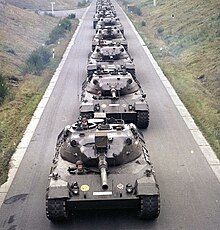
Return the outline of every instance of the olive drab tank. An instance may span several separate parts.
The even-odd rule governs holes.
[[[120,30],[123,35],[124,35],[124,29],[118,17],[107,17],[103,18],[99,18],[101,19],[97,22],[96,27],[96,31],[97,33],[99,29],[107,29],[109,27],[114,27]]]
[[[128,50],[128,44],[124,36],[121,32],[117,27],[109,27],[105,29],[99,29],[95,35],[92,41],[92,51],[94,51],[94,50],[97,45],[102,46],[107,46],[113,42],[114,43],[118,43],[122,45],[125,49],[126,50]]]
[[[93,16],[93,28],[95,29],[98,22],[103,15],[103,13],[102,12],[98,12],[94,14],[96,15]]]
[[[135,209],[141,219],[154,219],[158,217],[160,212],[160,199],[159,188],[143,135],[137,128],[147,128],[149,124],[149,111],[146,96],[141,87],[135,72],[133,61],[128,52],[128,46],[123,27],[110,0],[97,0],[93,20],[93,28],[97,30],[92,41],[92,51],[89,55],[87,69],[88,75],[82,85],[82,91],[79,111],[73,111],[80,114],[77,122],[64,128],[58,136],[54,156],[50,170],[46,192],[46,214],[48,219],[54,222],[68,218],[70,214],[76,213],[80,210],[111,209]]]
[[[88,59],[87,70],[88,76],[91,76],[97,69],[101,67],[107,70],[112,68],[125,69],[135,77],[135,66],[133,62],[133,60],[123,46],[119,44],[112,43],[108,45],[110,46],[101,46],[103,47],[96,46],[94,52],[91,52]]]
[[[131,74],[126,72],[126,69],[124,72],[120,72],[115,69],[114,71],[110,72],[106,72],[102,70],[99,70],[85,81],[83,86],[80,107],[80,112],[81,116],[89,118],[93,117],[95,113],[101,112],[106,114],[106,117],[113,117],[118,119],[121,118],[127,123],[131,122],[136,124],[140,128],[147,128],[149,124],[149,112],[148,105],[146,99],[146,95],[143,91],[138,81],[133,78]]]
[[[101,3],[97,2],[96,7],[96,12],[93,17],[93,27],[95,30],[96,26],[96,25],[100,19],[101,18],[112,18],[116,17],[116,12],[113,5],[110,3]]]
[[[46,215],[52,221],[57,221],[67,218],[70,213],[73,214],[78,210],[111,209],[131,208],[137,210],[140,218],[145,219],[154,219],[159,216],[160,208],[160,202],[159,189],[151,161],[143,137],[139,132],[134,124],[124,124],[122,120],[108,119],[107,120],[99,119],[87,120],[84,118],[72,125],[66,126],[59,135],[57,140],[56,149],[49,177],[49,183],[46,195]]]

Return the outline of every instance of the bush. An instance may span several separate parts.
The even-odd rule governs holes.
[[[17,55],[15,50],[11,48],[9,48],[5,51],[7,52],[14,55]]]
[[[72,13],[66,17],[68,18],[66,19],[75,19],[76,17],[77,16],[73,13]]]
[[[65,18],[66,19],[61,20],[57,26],[53,29],[49,35],[49,40],[46,41],[46,43],[47,45],[56,43],[58,39],[59,39],[63,37],[64,37],[66,31],[70,31],[71,29],[71,21],[69,19]]]
[[[58,26],[59,26],[65,30],[66,31],[70,31],[71,29],[71,21],[69,19],[65,18],[66,19],[61,20]]]
[[[146,22],[144,21],[142,21],[141,24],[141,26],[146,26]]]
[[[38,75],[40,75],[42,71],[43,70],[44,70],[47,65],[50,61],[51,55],[52,57],[50,50],[44,47],[40,47],[32,52],[27,60],[26,59],[25,73],[32,73]]]
[[[2,102],[7,95],[9,90],[8,89],[8,85],[5,79],[1,73],[0,76],[0,103]]]
[[[160,34],[164,32],[164,28],[163,27],[159,27],[157,30],[158,33]]]
[[[84,0],[77,3],[79,4],[76,6],[81,7],[82,7],[86,6],[87,2],[88,1]]]
[[[130,2],[131,4],[131,0],[122,0],[122,5],[127,6]]]
[[[134,7],[133,9],[133,13],[138,15],[141,16],[142,14],[141,9],[137,7]]]

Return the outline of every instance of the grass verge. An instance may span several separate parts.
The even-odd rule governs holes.
[[[59,44],[54,44],[50,45],[51,50],[53,47],[56,51],[56,57],[51,62],[49,66],[42,72],[41,76],[38,76],[29,74],[22,78],[22,80],[17,87],[12,87],[10,93],[6,99],[3,103],[0,108],[0,184],[3,184],[7,179],[8,172],[9,168],[9,163],[10,159],[22,137],[25,130],[29,122],[48,85],[53,74],[57,67],[68,44],[78,24],[78,20],[73,20],[71,31],[67,33],[59,42]]]
[[[152,0],[145,0],[129,1],[123,0],[122,3],[125,10],[141,36],[144,40],[154,57],[182,100],[194,119],[196,123],[212,147],[219,159],[220,159],[220,71],[220,13],[220,5],[218,0],[213,0],[211,4],[206,1],[195,0],[193,2],[189,0],[157,1],[157,6],[155,7]],[[129,6],[135,6],[141,10],[141,14],[137,15],[129,10]]]

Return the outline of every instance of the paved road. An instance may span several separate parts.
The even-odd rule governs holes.
[[[44,112],[5,201],[0,210],[0,229],[28,230],[57,229],[133,229],[175,230],[179,229],[194,230],[213,230],[220,229],[220,185],[217,179],[194,140],[192,136],[157,75],[142,47],[138,41],[121,11],[117,8],[118,14],[125,28],[125,34],[129,43],[129,50],[135,61],[138,78],[148,95],[150,107],[150,127],[144,133],[155,169],[161,192],[161,215],[156,221],[150,222],[140,221],[133,212],[120,211],[84,212],[79,213],[66,223],[54,224],[47,220],[45,213],[45,191],[50,165],[53,157],[56,138],[60,130],[66,125],[75,121],[78,115],[79,88],[86,75],[86,59],[90,50],[93,33],[92,26],[92,17],[94,13],[94,2],[84,20],[57,83]]]

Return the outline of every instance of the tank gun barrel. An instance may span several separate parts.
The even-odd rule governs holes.
[[[102,188],[103,190],[107,190],[108,188],[107,177],[107,173],[106,171],[108,166],[104,155],[100,155],[102,156],[99,156],[99,167],[101,174],[101,180]]]
[[[116,89],[115,88],[111,88],[111,92],[112,96],[113,99],[117,99],[116,93]]]

